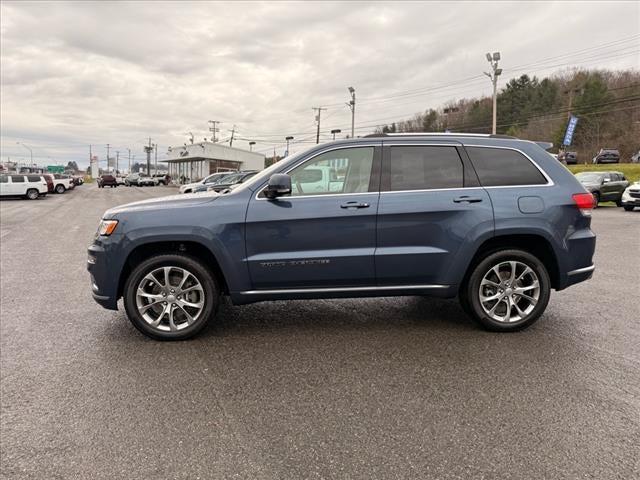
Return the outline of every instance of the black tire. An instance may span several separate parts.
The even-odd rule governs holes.
[[[594,201],[594,209],[598,208],[598,205],[600,201],[600,196],[599,192],[595,192],[593,193]]]
[[[621,199],[619,200],[618,200],[615,202],[617,207],[621,207],[623,206],[622,203]]]
[[[623,210],[628,211],[633,211],[634,207],[635,206],[626,205],[622,207],[625,209]]]
[[[37,189],[28,189],[26,193],[26,198],[30,200],[37,200],[39,196],[39,193]]]
[[[65,193],[66,189],[64,185],[60,184],[58,184],[55,188],[56,193],[61,194]]]
[[[485,258],[476,265],[463,288],[465,291],[459,296],[468,302],[468,308],[471,313],[471,317],[485,329],[498,332],[508,332],[521,330],[530,326],[539,318],[546,308],[550,298],[551,284],[548,273],[543,263],[536,257],[524,251],[515,249],[509,249],[488,254]],[[495,265],[509,261],[517,261],[532,269],[539,281],[540,289],[538,300],[531,312],[522,319],[507,323],[498,321],[489,316],[481,306],[480,297],[480,285],[486,273]]]
[[[123,293],[124,305],[128,318],[137,329],[148,337],[158,340],[183,340],[193,337],[202,330],[214,315],[218,305],[220,293],[213,274],[195,258],[181,254],[166,254],[152,257],[142,262],[134,268],[125,283]],[[204,308],[197,320],[191,325],[181,330],[169,332],[161,331],[148,324],[139,312],[136,303],[136,293],[139,284],[144,277],[154,270],[164,266],[173,266],[185,269],[195,276],[202,286],[204,293]]]

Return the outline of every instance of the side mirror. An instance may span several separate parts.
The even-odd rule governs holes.
[[[287,174],[273,174],[269,179],[267,187],[264,192],[266,197],[270,199],[275,199],[276,197],[291,194],[292,188],[291,177]]]
[[[609,178],[605,178],[602,180],[602,184],[609,183],[610,181],[610,179]]]

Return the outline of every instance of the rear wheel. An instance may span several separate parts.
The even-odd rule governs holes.
[[[622,201],[620,200],[618,200],[615,202],[617,207],[622,207],[623,205],[622,206]]]
[[[464,287],[465,291],[461,297],[466,296],[471,316],[485,328],[489,330],[505,332],[521,330],[533,324],[545,310],[550,297],[551,284],[547,270],[539,259],[524,251],[514,249],[497,252],[489,255],[475,267]]]
[[[594,205],[593,209],[598,208],[598,205],[600,201],[600,196],[599,192],[594,192],[596,193],[593,193],[594,201]]]
[[[205,326],[214,313],[218,303],[219,292],[212,274],[195,259],[185,255],[168,254],[153,257],[141,263],[131,273],[124,286],[124,301],[125,309],[130,320],[137,329],[149,337],[160,340],[183,340],[194,336]]]
[[[58,184],[55,188],[56,193],[61,194],[65,192],[66,190],[65,186],[61,184]]]
[[[39,193],[37,189],[29,189],[26,193],[26,197],[31,200],[35,200],[38,199],[39,195]]]

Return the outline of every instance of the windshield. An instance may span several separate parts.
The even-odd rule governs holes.
[[[585,183],[594,182],[599,182],[601,179],[603,174],[597,173],[592,173],[584,172],[576,175],[577,179],[581,182]]]

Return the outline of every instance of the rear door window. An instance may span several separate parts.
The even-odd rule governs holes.
[[[6,176],[0,176],[0,183],[8,183],[8,177]]]
[[[41,182],[41,178],[40,176],[28,175],[27,178],[29,182]]]
[[[464,173],[462,161],[455,147],[449,146],[391,146],[390,151],[390,191],[398,191],[455,188],[462,188],[464,183]]]
[[[466,147],[467,151],[480,180],[481,185],[486,187],[491,186],[510,186],[533,185],[544,185],[548,183],[546,179],[539,169],[525,156],[521,153],[515,150],[502,148],[480,147]]]

